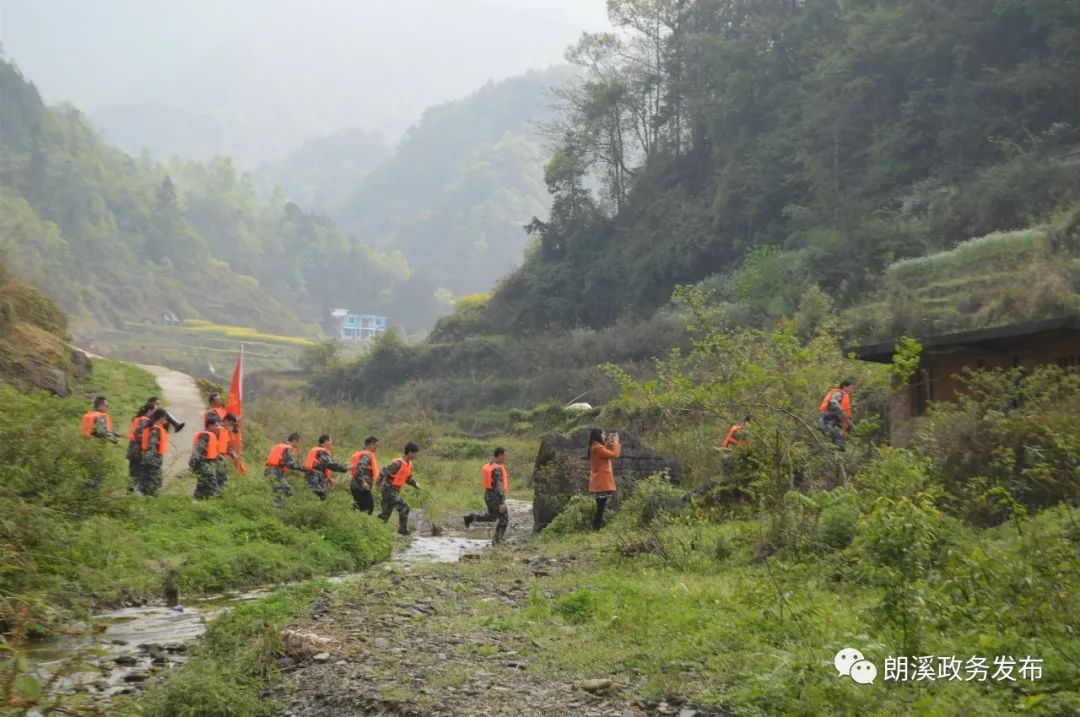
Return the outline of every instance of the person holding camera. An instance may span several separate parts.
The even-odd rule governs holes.
[[[593,428],[590,432],[589,444],[587,456],[590,468],[589,489],[595,500],[596,506],[592,523],[592,530],[598,530],[602,527],[604,514],[607,503],[617,490],[611,461],[621,456],[621,445],[617,431],[607,434],[598,428]]]

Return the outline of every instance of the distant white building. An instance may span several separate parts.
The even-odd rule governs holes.
[[[388,325],[388,318],[384,316],[351,313],[348,309],[335,309],[331,311],[331,316],[334,322],[336,338],[343,341],[357,341],[370,340],[385,333]]]

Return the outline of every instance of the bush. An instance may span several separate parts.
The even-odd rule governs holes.
[[[591,530],[592,519],[595,509],[595,502],[590,496],[576,495],[571,497],[563,509],[543,530],[543,534],[556,536]]]
[[[627,527],[645,527],[662,516],[680,512],[684,505],[684,492],[671,484],[667,474],[657,474],[646,478],[636,483],[633,492],[620,506],[612,521],[614,526]]]
[[[433,452],[435,456],[450,460],[464,460],[491,459],[494,449],[486,442],[465,438],[441,437],[436,441]]]

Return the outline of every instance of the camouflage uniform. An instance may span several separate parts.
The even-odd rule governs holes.
[[[484,499],[488,514],[469,514],[466,518],[467,525],[473,522],[496,522],[495,534],[493,540],[494,544],[500,543],[508,526],[508,513],[505,503],[505,497],[502,490],[503,471],[501,467],[495,466],[492,472],[492,482],[493,488],[485,491]]]
[[[397,509],[399,522],[398,534],[408,535],[408,517],[410,513],[410,507],[401,496],[401,490],[392,484],[391,477],[401,468],[402,460],[398,459],[386,466],[380,473],[382,508],[379,518],[384,522],[388,521],[393,511]],[[407,479],[406,484],[419,488],[411,476]]]
[[[362,455],[357,465],[356,475],[350,480],[350,491],[354,501],[354,509],[371,515],[374,511],[374,500],[372,492],[371,479],[372,472],[371,459],[369,455]]]
[[[840,390],[836,390],[829,397],[827,410],[822,413],[819,420],[819,429],[841,450],[845,450],[845,434],[843,428],[845,415],[841,406],[843,395]]]
[[[198,439],[189,460],[189,466],[196,476],[196,485],[193,496],[197,499],[203,499],[217,495],[220,489],[217,478],[217,467],[223,461],[221,457],[211,460],[206,459],[208,444],[212,436],[208,433],[203,433]]]
[[[162,484],[162,474],[163,456],[158,454],[157,450],[159,441],[159,432],[148,427],[150,432],[148,449],[142,452],[138,470],[137,487],[142,494],[149,496],[158,496]]]
[[[283,454],[280,466],[267,466],[265,470],[266,477],[270,479],[273,492],[277,494],[276,502],[279,508],[283,506],[286,498],[292,496],[292,488],[285,478],[289,469],[299,471],[303,470],[294,453],[290,447]]]
[[[139,418],[136,424],[134,432],[134,440],[129,440],[129,444],[127,448],[126,456],[129,466],[129,478],[128,493],[134,492],[137,483],[138,469],[141,458],[141,444],[142,432],[149,424],[149,418],[145,416]]]
[[[219,449],[221,452],[214,467],[214,472],[215,494],[219,493],[223,490],[228,478],[228,458],[227,453],[230,448],[221,449],[219,441]],[[231,432],[227,427],[221,426],[217,434],[220,437],[223,433],[230,442],[231,447]]]
[[[327,471],[342,473],[348,472],[348,467],[334,462],[328,450],[323,449],[317,455],[314,465],[314,470],[306,471],[308,487],[322,500],[326,500],[327,494]]]

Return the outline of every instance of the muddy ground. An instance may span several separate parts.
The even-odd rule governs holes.
[[[286,639],[291,655],[278,660],[287,680],[270,695],[284,705],[281,714],[297,717],[364,715],[408,716],[491,715],[570,715],[626,717],[646,715],[676,715],[690,717],[719,714],[690,706],[638,699],[633,692],[634,675],[559,675],[544,666],[544,645],[475,618],[485,604],[498,603],[524,609],[537,579],[587,567],[587,558],[552,558],[541,555],[532,536],[527,502],[514,505],[511,538],[505,545],[468,555],[459,563],[392,564],[348,583],[316,603],[310,615],[292,625]],[[470,538],[486,531],[473,529]]]

